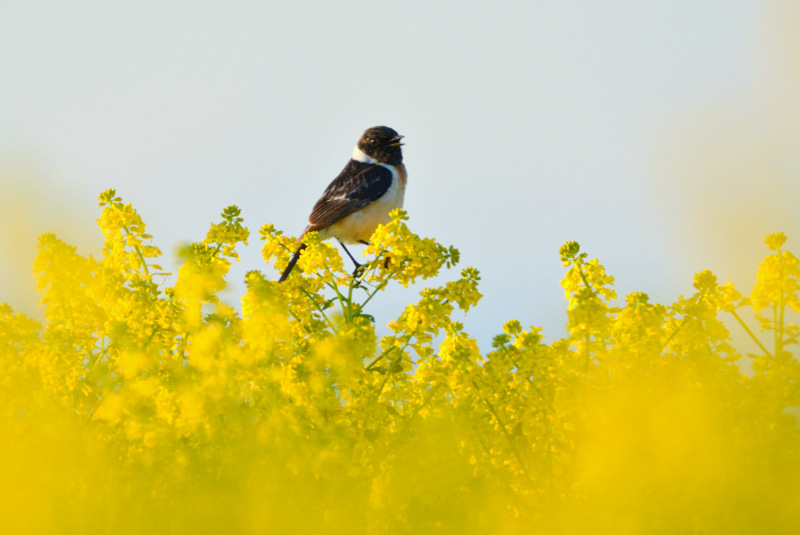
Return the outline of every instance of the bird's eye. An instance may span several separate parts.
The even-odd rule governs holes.
[[[376,138],[372,137],[374,138],[369,138],[368,142],[369,142],[370,145],[375,145],[377,141]]]

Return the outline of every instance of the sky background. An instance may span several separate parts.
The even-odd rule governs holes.
[[[112,187],[138,210],[173,268],[178,244],[201,240],[226,205],[240,206],[252,236],[231,276],[227,301],[237,303],[244,272],[256,268],[275,278],[260,256],[259,227],[269,222],[291,234],[299,234],[315,201],[344,165],[363,129],[382,123],[407,136],[403,154],[410,175],[405,202],[413,231],[460,249],[463,263],[481,270],[483,300],[464,322],[484,349],[508,318],[543,327],[547,342],[563,336],[566,320],[558,248],[573,239],[614,274],[619,297],[642,290],[661,303],[692,293],[692,275],[705,268],[749,291],[769,232],[785,231],[789,250],[800,251],[800,6],[794,0],[495,2],[444,1],[338,2],[46,2],[30,0],[0,4],[0,300],[38,317],[32,266],[37,236],[51,230],[86,254],[98,255],[102,237],[96,226],[98,193]],[[394,287],[372,302],[370,311],[382,327],[414,299],[424,283],[408,290]],[[458,270],[439,277],[438,283],[457,278]]]

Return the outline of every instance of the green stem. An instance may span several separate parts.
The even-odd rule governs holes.
[[[660,349],[659,354],[663,351],[677,334],[684,326],[688,321],[689,317],[685,316],[679,325],[670,335],[664,343]]]
[[[137,256],[143,267],[146,274],[150,275],[147,263],[138,245],[134,245],[134,250]],[[127,236],[133,235],[126,227],[122,227]]]
[[[779,337],[778,314],[778,304],[773,304],[771,308],[773,313],[773,339],[774,355],[779,356]]]
[[[334,283],[326,283],[335,293],[342,309],[343,315],[347,323],[350,323],[352,318],[350,316],[350,301],[344,297],[344,296],[338,289],[337,285]],[[333,275],[329,268],[328,269],[326,265],[326,270],[333,278]]]
[[[376,401],[379,400],[383,390],[385,387],[391,374],[387,372],[382,383],[375,396]]]
[[[143,347],[146,348],[160,329],[157,325],[151,333],[145,343]]]
[[[581,279],[584,283],[585,287],[589,289],[594,297],[597,297],[597,292],[591,284],[586,277],[582,268],[583,264],[579,263],[576,259],[576,267],[578,270]]]
[[[730,312],[747,333],[755,342],[768,358],[773,356],[770,353],[763,345],[742,319],[736,312],[735,310],[731,310]]]
[[[395,349],[395,345],[385,350],[368,365],[365,368],[366,371],[371,371],[374,366],[379,362],[394,349]]]
[[[374,296],[385,287],[389,280],[386,280],[377,286],[376,286],[372,293],[368,294],[368,297],[364,301],[364,302],[357,306],[357,310],[355,311],[358,315]]]
[[[371,371],[374,366],[385,357],[393,350],[397,349],[401,353],[403,353],[410,343],[410,340],[413,334],[409,334],[403,345],[399,349],[395,346],[390,347],[385,350],[372,362],[366,366],[365,371]]]
[[[331,321],[324,312],[324,311],[314,298],[308,291],[303,288],[300,288],[301,290],[308,298],[314,306],[320,313],[326,322],[333,332],[336,332],[336,328]]]
[[[491,414],[497,421],[500,426],[502,432],[508,440],[512,453],[519,463],[522,471],[529,480],[533,481],[528,471],[526,464],[518,451],[513,439],[506,429],[506,425],[499,416],[491,402],[483,396],[479,394],[480,399],[486,404]],[[476,389],[480,390],[476,382],[472,382]]]

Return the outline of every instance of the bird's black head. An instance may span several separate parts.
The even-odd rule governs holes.
[[[364,133],[357,144],[357,148],[375,162],[397,165],[402,163],[401,139],[404,138],[391,128],[384,126],[378,126],[367,129]]]

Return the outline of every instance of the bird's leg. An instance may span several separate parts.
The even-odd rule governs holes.
[[[292,257],[285,270],[278,281],[279,282],[285,281],[296,264],[302,251],[307,247],[305,243],[302,243]]]
[[[356,276],[359,272],[360,269],[362,269],[363,265],[356,261],[352,254],[349,251],[346,247],[343,242],[339,241],[339,242],[341,246],[355,265],[355,268],[353,272],[353,276]]]

